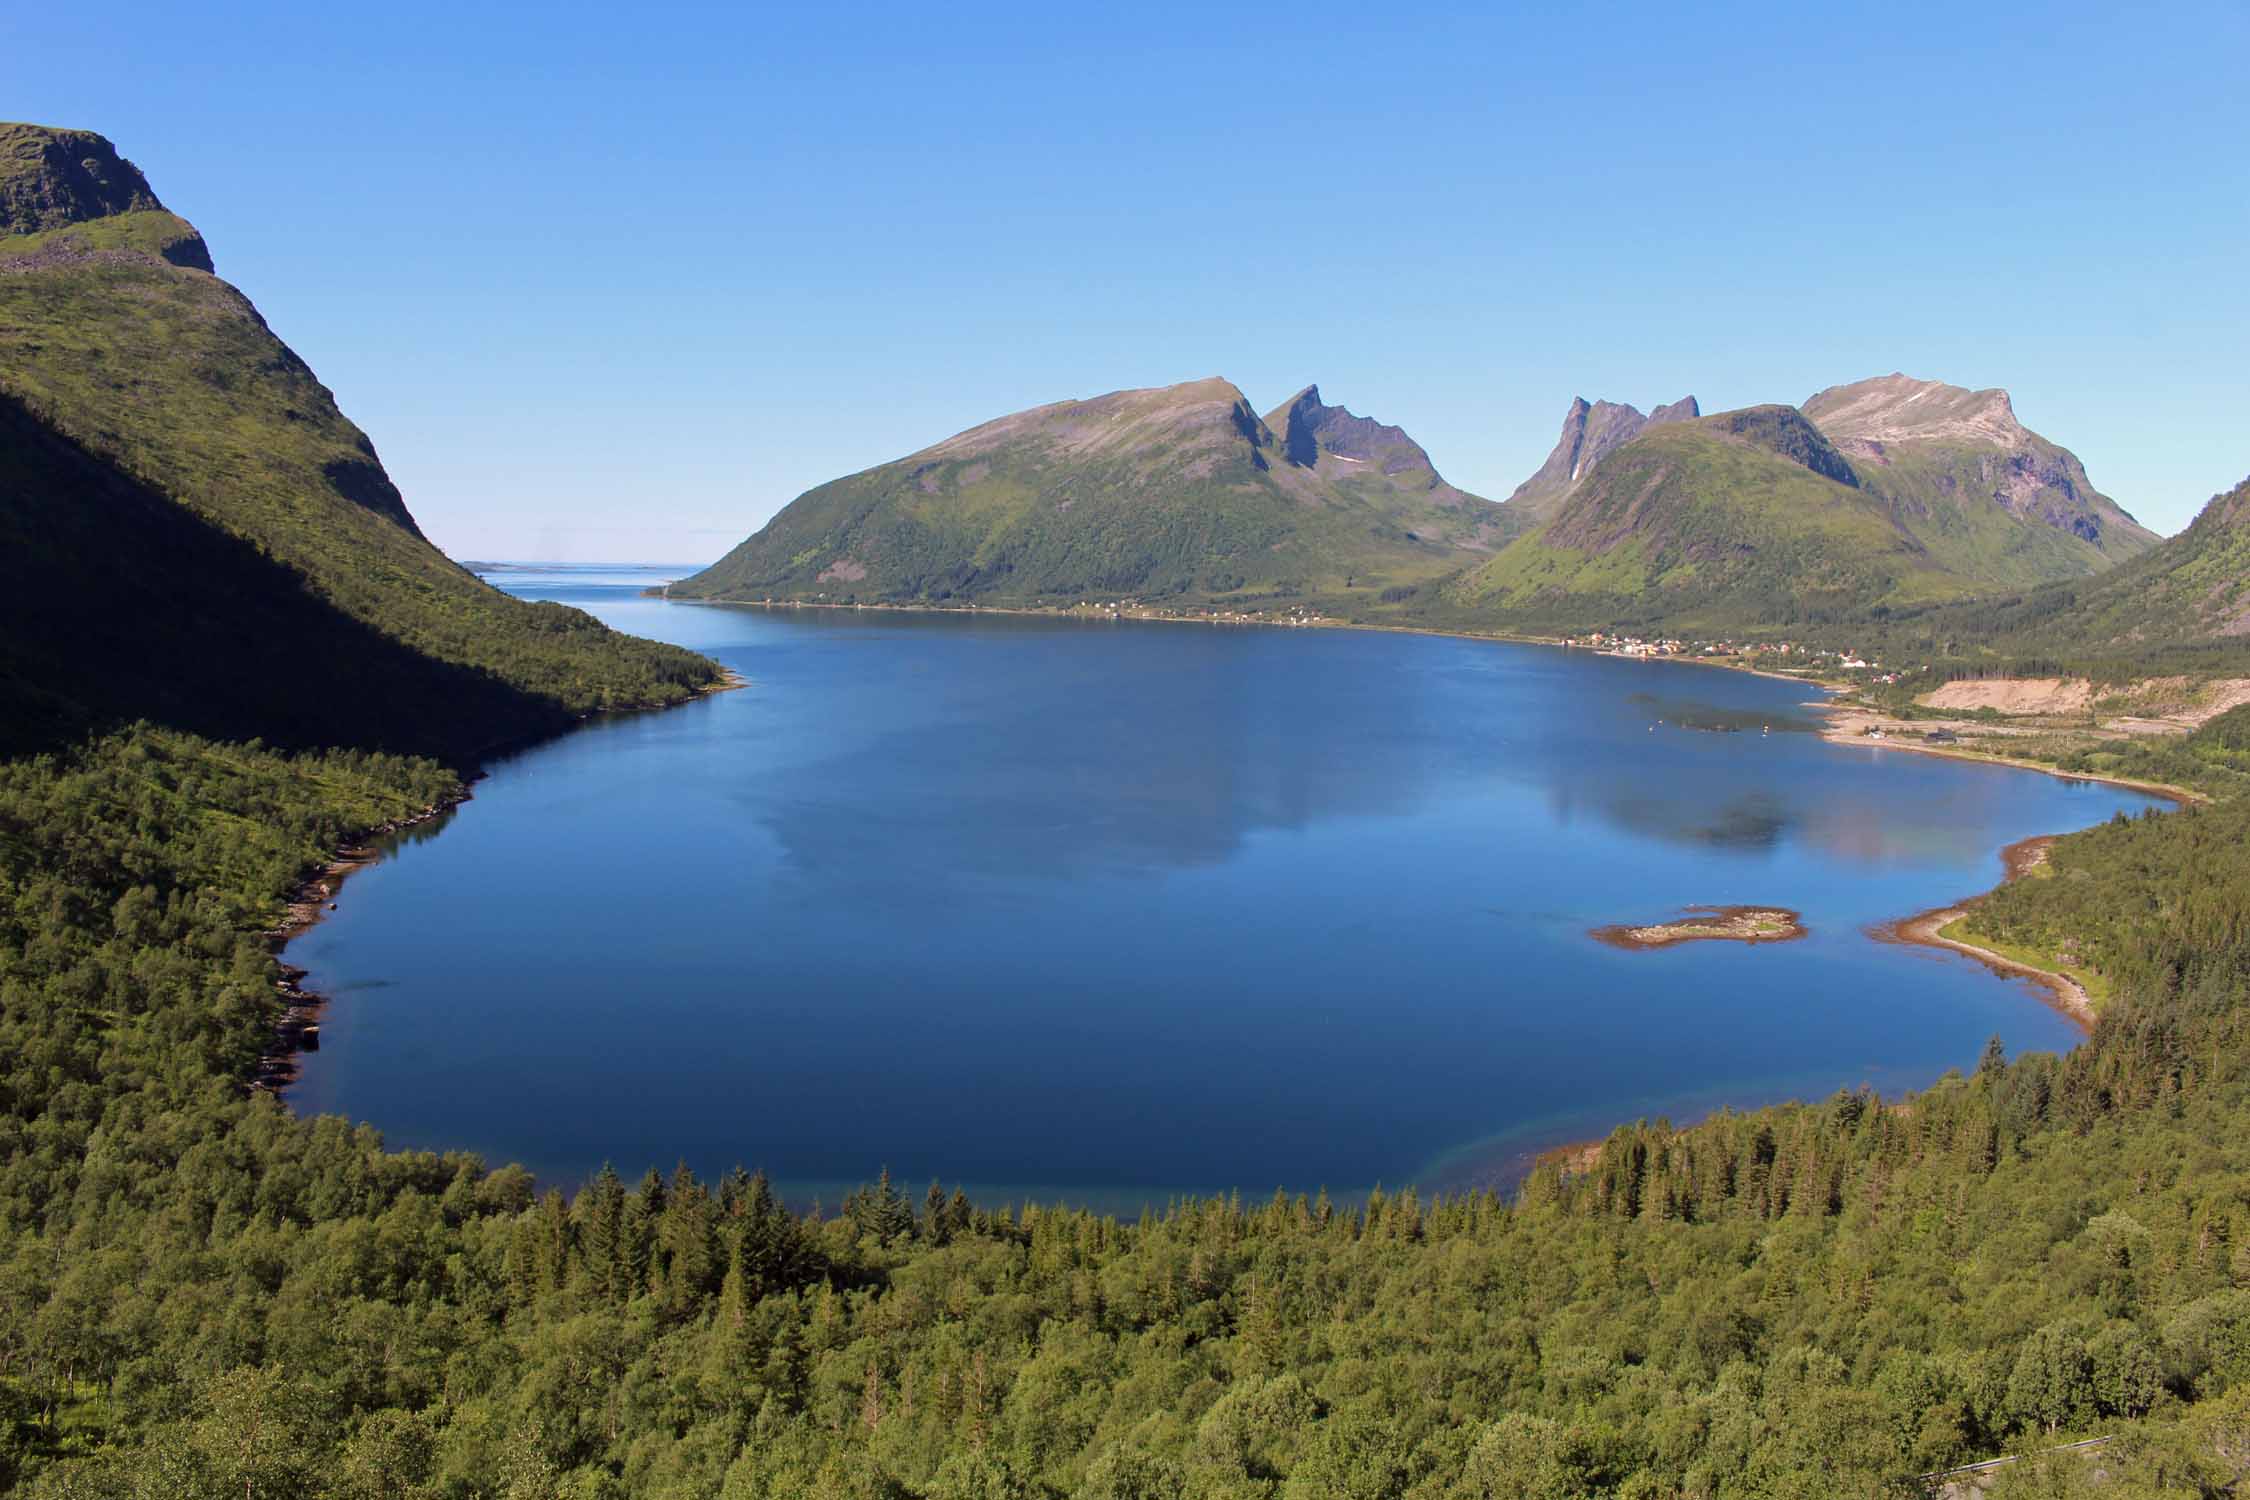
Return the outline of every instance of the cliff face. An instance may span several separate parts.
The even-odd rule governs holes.
[[[120,156],[108,140],[91,132],[0,122],[0,236],[33,236],[97,225],[94,232],[71,237],[70,244],[82,251],[141,247],[155,252],[171,263],[208,272],[214,269],[206,246],[193,227],[165,209],[138,168]],[[46,248],[50,256],[67,252],[60,236]]]
[[[8,124],[0,126],[0,233],[32,233],[117,214],[164,209],[139,170],[119,156],[108,140],[90,132]]]

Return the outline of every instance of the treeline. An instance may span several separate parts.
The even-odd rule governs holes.
[[[292,1116],[243,1086],[278,1006],[264,943],[280,892],[350,831],[411,815],[452,789],[443,767],[380,754],[285,755],[144,728],[0,773],[0,1465],[29,1494],[55,1496],[1498,1496],[1871,1494],[1942,1465],[2113,1426],[2110,1494],[2214,1492],[2234,1478],[2220,1433],[2250,1420],[2250,1055],[2243,1036],[2250,853],[2233,805],[2100,828],[2056,847],[2057,879],[2018,882],[1989,922],[2062,922],[2116,952],[2117,1010],[2070,1056],[1998,1057],[1900,1101],[1851,1091],[1821,1103],[1619,1130],[1590,1163],[1542,1167],[1513,1204],[1492,1195],[1192,1201],[1132,1221],[874,1184],[818,1218],[784,1207],[758,1175],[599,1177],[568,1195],[463,1155],[386,1152],[372,1129]],[[2081,888],[2117,880],[2115,903],[2072,905]]]

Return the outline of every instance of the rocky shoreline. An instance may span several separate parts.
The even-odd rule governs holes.
[[[1740,905],[1686,908],[1686,914],[1669,922],[1641,925],[1622,924],[1593,928],[1589,935],[1606,945],[1632,951],[1654,951],[1684,942],[1716,940],[1731,941],[1752,945],[1793,941],[1809,935],[1799,911],[1771,906]]]
[[[249,1087],[278,1095],[299,1077],[298,1057],[319,1047],[320,1019],[328,998],[301,987],[308,971],[277,959],[289,942],[335,910],[343,882],[354,872],[378,862],[384,851],[377,845],[380,839],[444,817],[473,795],[467,782],[457,792],[412,815],[360,831],[339,845],[334,858],[290,893],[281,922],[261,935],[277,958],[276,994],[284,1007]]]

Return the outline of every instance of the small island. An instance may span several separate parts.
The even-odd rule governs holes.
[[[1613,925],[1592,929],[1591,936],[1611,946],[1639,951],[1660,949],[1688,941],[1713,939],[1758,944],[1791,941],[1808,935],[1799,913],[1791,909],[1763,906],[1687,907],[1685,914],[1675,920],[1649,925]]]

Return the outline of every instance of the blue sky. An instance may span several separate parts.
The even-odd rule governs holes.
[[[2081,455],[2097,485],[2164,532],[2250,470],[2250,157],[2242,98],[2250,4],[2208,0],[2131,13],[2098,6],[1556,7],[1209,6],[601,7],[579,5],[181,6],[126,0],[101,11],[19,6],[0,27],[0,114],[108,133],[369,431],[427,531],[457,556],[690,561],[713,558],[802,490],[1023,405],[1221,373],[1265,408],[1312,380],[1329,399],[1409,428],[1453,482],[1501,498],[1542,460],[1572,394],[1650,404],[1693,392],[1713,411],[1891,371],[2012,390],[2022,419]]]

